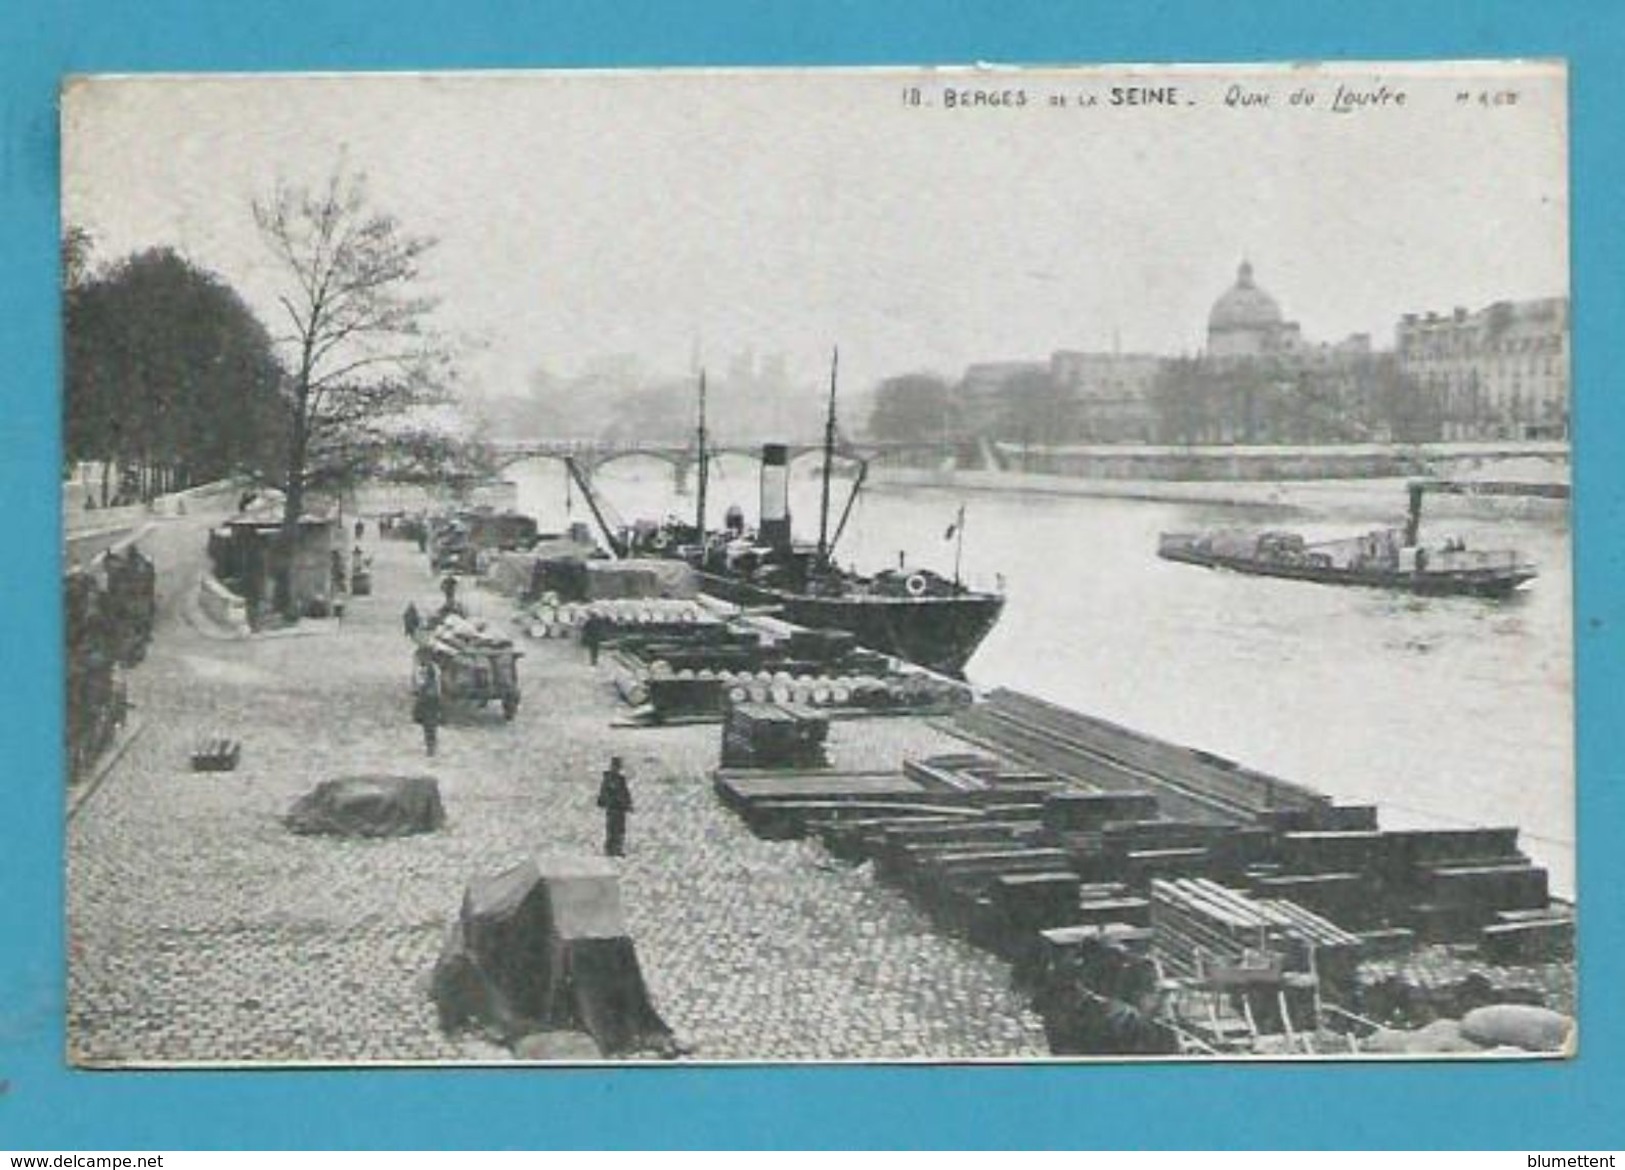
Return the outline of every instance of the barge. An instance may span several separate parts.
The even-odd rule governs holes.
[[[1165,560],[1256,575],[1327,584],[1400,590],[1427,596],[1470,596],[1505,599],[1538,575],[1535,565],[1515,549],[1469,549],[1464,540],[1454,537],[1430,548],[1419,544],[1422,500],[1431,491],[1455,492],[1462,486],[1444,481],[1420,481],[1409,484],[1410,512],[1404,529],[1384,528],[1351,537],[1312,543],[1299,533],[1283,531],[1220,530],[1196,533],[1164,533],[1159,536],[1157,555]]]
[[[1514,550],[1474,550],[1454,542],[1431,548],[1401,546],[1392,530],[1381,530],[1358,537],[1312,543],[1295,533],[1274,531],[1254,532],[1227,531],[1161,534],[1157,554],[1165,560],[1249,574],[1326,584],[1394,589],[1430,596],[1462,595],[1504,599],[1538,575],[1534,566]]]

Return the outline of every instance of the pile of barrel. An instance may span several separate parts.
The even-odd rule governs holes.
[[[887,708],[923,706],[940,699],[929,679],[892,679],[855,676],[805,676],[783,671],[737,671],[673,668],[663,660],[656,660],[644,671],[626,670],[614,680],[619,694],[631,705],[640,706],[649,699],[649,680],[674,679],[717,684],[730,704],[771,703],[788,706]]]
[[[952,682],[924,673],[896,673],[879,676],[837,673],[829,674],[779,669],[738,670],[674,667],[661,657],[642,663],[635,659],[621,661],[614,683],[622,699],[632,706],[643,706],[660,687],[681,682],[716,692],[715,708],[748,703],[786,706],[904,713],[956,705],[968,701],[968,692]]]
[[[527,609],[523,624],[530,636],[536,638],[569,638],[577,636],[590,619],[611,630],[660,627],[665,625],[689,626],[716,621],[715,616],[701,604],[693,600],[656,598],[630,600],[622,599],[587,602],[560,602],[555,595],[545,594],[537,603]]]
[[[155,574],[152,562],[132,546],[105,552],[90,569],[74,567],[65,576],[67,748],[70,784],[85,776],[110,745],[129,708],[122,671],[142,661],[152,635],[156,604]]]

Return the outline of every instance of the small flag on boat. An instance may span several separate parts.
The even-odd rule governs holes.
[[[948,526],[944,536],[945,540],[952,539],[957,531],[963,527],[965,507],[962,503],[958,510],[956,520]]]

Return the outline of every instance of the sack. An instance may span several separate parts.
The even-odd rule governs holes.
[[[1540,1007],[1518,1004],[1495,1004],[1471,1010],[1461,1021],[1461,1032],[1464,1037],[1484,1047],[1510,1046],[1533,1052],[1562,1052],[1569,1043],[1574,1026],[1573,1019],[1561,1013]]]

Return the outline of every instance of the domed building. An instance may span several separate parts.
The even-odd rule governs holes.
[[[1285,321],[1279,305],[1271,295],[1255,283],[1251,264],[1244,259],[1239,266],[1236,282],[1217,299],[1209,315],[1207,356],[1218,359],[1259,357],[1296,349],[1299,339],[1298,325]]]

